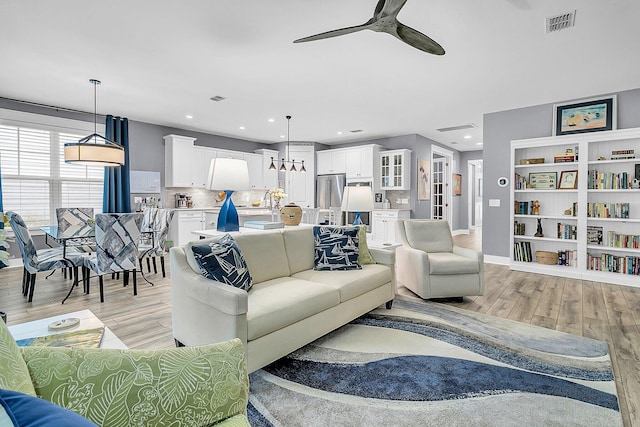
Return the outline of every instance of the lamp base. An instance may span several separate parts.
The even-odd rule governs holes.
[[[362,225],[363,223],[361,219],[361,212],[356,212],[354,218],[353,226],[354,225]]]
[[[239,221],[237,212],[236,208],[231,199],[232,193],[233,195],[233,190],[224,190],[226,195],[225,200],[222,206],[218,215],[217,227],[217,231],[226,232],[239,231]]]

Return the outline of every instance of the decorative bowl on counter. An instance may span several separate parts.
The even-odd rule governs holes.
[[[296,226],[300,224],[302,217],[302,208],[294,203],[289,203],[281,209],[281,220],[285,225],[290,226]]]

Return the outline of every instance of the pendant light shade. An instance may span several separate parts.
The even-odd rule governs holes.
[[[298,172],[295,159],[289,161],[289,157],[290,135],[290,121],[292,117],[290,115],[284,116],[287,120],[287,143],[286,152],[287,158],[282,158],[278,170],[281,172]],[[298,162],[301,166],[299,170],[300,173],[306,173],[307,171],[304,165],[304,160]],[[268,169],[271,170],[277,169],[271,156],[271,163]],[[287,164],[291,164],[290,168],[288,168]]]
[[[274,163],[274,159],[275,158],[271,157],[271,163],[269,167],[269,170],[276,170],[276,167]]]
[[[95,79],[89,80],[94,86],[94,133],[81,139],[77,142],[64,144],[64,158],[66,163],[88,166],[98,166],[113,167],[125,165],[125,155],[124,148],[120,145],[102,136],[97,133],[97,97],[96,88],[101,82]]]

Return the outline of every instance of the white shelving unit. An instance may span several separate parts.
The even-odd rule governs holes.
[[[608,246],[609,235],[640,236],[640,189],[602,188],[590,188],[589,172],[597,169],[598,173],[621,178],[626,173],[625,179],[630,183],[635,177],[635,165],[640,163],[640,128],[511,141],[511,188],[510,197],[511,225],[510,238],[511,258],[510,269],[566,277],[640,287],[640,275],[594,270],[589,266],[589,256],[610,262],[614,259],[621,264],[625,262],[640,263],[640,248]],[[553,189],[537,190],[532,188],[516,189],[515,174],[525,177],[528,184],[530,173],[556,173],[558,182],[563,171],[578,171],[576,189]],[[575,251],[575,261],[574,266],[538,264],[533,258],[532,262],[516,261],[514,255],[514,243],[528,241],[533,255],[537,251]],[[610,218],[588,217],[587,206],[594,203],[607,204],[628,203],[628,218]],[[531,202],[536,200],[540,201],[539,215],[516,213],[515,202]],[[557,223],[575,225],[577,239],[557,238]],[[553,163],[555,154],[564,153],[568,148],[579,155],[576,162]],[[588,242],[588,229],[601,226],[603,239],[601,245]],[[634,150],[637,159],[610,159],[614,150]],[[517,235],[514,226],[515,221],[525,224],[525,235]],[[521,159],[544,158],[544,163],[530,164],[520,164]],[[537,219],[541,220],[544,237],[536,237]],[[577,209],[576,215],[565,215],[565,211],[572,209],[575,202]],[[591,179],[591,186],[598,186]],[[617,178],[609,182],[619,182]]]

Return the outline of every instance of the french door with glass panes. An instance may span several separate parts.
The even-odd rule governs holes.
[[[432,162],[432,181],[433,185],[432,200],[432,219],[448,219],[448,209],[449,207],[447,191],[448,187],[447,170],[448,169],[446,160],[443,156],[438,158],[434,158]]]

